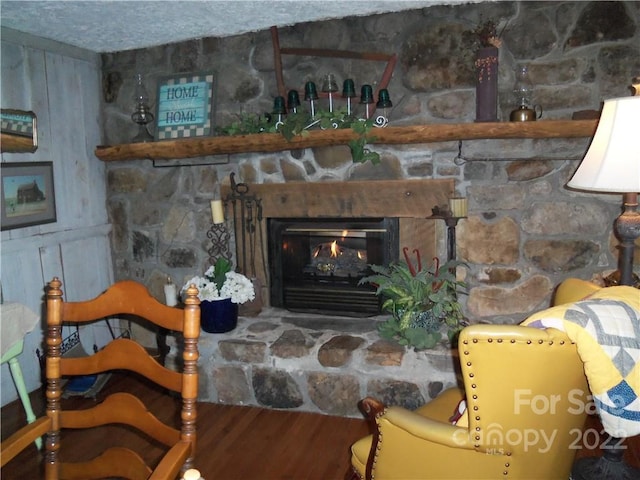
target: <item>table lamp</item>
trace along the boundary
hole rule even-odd
[[[619,265],[620,285],[633,285],[633,265],[635,241],[640,235],[640,214],[637,210],[640,187],[640,133],[638,129],[640,122],[640,92],[636,92],[636,96],[609,100],[605,101],[598,126],[590,146],[581,164],[567,185],[571,188],[595,192],[623,194],[623,210],[614,223],[615,232],[621,243]],[[572,477],[576,480],[596,479],[627,480],[638,478],[640,471],[623,462],[624,447],[619,440],[612,436],[602,456],[581,459],[573,466]]]
[[[621,242],[621,252],[619,264],[621,285],[633,285],[633,272],[634,242],[640,235],[640,214],[637,210],[640,187],[640,133],[637,128],[640,123],[640,96],[633,96],[605,101],[598,126],[590,146],[581,164],[567,185],[571,188],[582,190],[606,193],[623,193],[623,211],[614,223],[615,232]]]

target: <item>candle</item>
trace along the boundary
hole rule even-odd
[[[167,277],[167,282],[164,286],[165,302],[167,306],[173,306],[177,305],[177,290],[176,285],[171,282],[171,277]]]
[[[212,213],[212,219],[214,224],[219,224],[224,222],[224,216],[222,202],[221,200],[213,200],[210,202]]]
[[[203,480],[199,471],[195,469],[189,469],[184,473],[183,480]]]
[[[449,198],[449,206],[452,216],[455,217],[462,218],[467,216],[468,210],[467,198],[455,197],[457,198]]]

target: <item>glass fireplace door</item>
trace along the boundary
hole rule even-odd
[[[270,263],[272,277],[271,304],[296,311],[307,311],[364,316],[378,314],[380,310],[380,303],[373,286],[367,284],[359,285],[360,280],[371,273],[370,264],[386,265],[397,258],[397,219],[271,219],[270,224]]]

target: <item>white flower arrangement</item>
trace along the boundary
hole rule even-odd
[[[246,276],[230,270],[230,263],[225,259],[221,258],[216,261],[216,264],[210,267],[205,271],[204,276],[195,276],[186,282],[181,291],[182,295],[192,283],[198,288],[199,292],[198,296],[201,301],[212,301],[230,298],[232,303],[241,304],[255,299],[255,291],[252,283]]]

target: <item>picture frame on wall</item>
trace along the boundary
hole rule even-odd
[[[37,127],[37,119],[34,112],[14,109],[3,109],[0,109],[0,151],[4,152],[25,153],[32,153],[36,151],[38,146]]]
[[[30,226],[56,222],[56,214],[53,175],[53,162],[36,162],[12,163],[4,162],[0,168],[1,206],[0,219],[2,231]]]
[[[156,119],[155,140],[162,140],[209,136],[214,133],[214,110],[215,74],[211,72],[203,72],[201,73],[190,73],[161,77],[158,82],[156,108]]]

